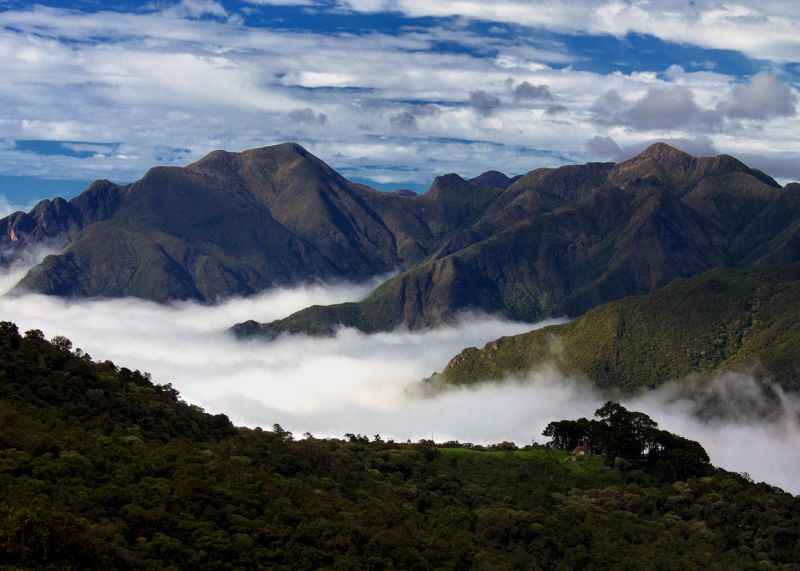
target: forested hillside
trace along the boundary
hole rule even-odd
[[[537,368],[553,366],[564,374],[585,377],[603,389],[619,389],[631,393],[654,388],[670,380],[680,380],[691,374],[714,374],[729,370],[740,371],[776,382],[790,390],[799,390],[800,361],[797,351],[800,327],[800,265],[746,269],[716,269],[686,280],[677,280],[668,286],[646,296],[631,297],[598,307],[571,322],[493,341],[481,349],[469,348],[454,357],[442,373],[434,376],[435,381],[450,384],[470,384],[522,375]]]
[[[223,416],[213,416],[181,401],[175,389],[153,384],[146,375],[107,363],[96,363],[62,337],[47,341],[39,330],[20,334],[13,323],[0,323],[0,567],[11,569],[594,569],[796,569],[800,556],[800,500],[775,488],[709,467],[696,444],[659,431],[642,416],[612,407],[598,413],[600,421],[552,426],[553,447],[532,446],[520,450],[508,443],[486,448],[460,444],[400,443],[354,435],[339,440],[297,439],[277,425],[270,431],[236,428]],[[568,452],[573,426],[590,427],[595,455],[577,457]],[[663,469],[684,453],[692,457],[691,474]],[[663,453],[638,461],[646,439],[652,439]]]

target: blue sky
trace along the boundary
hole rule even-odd
[[[800,178],[800,123],[797,112],[800,77],[800,3],[784,0],[733,3],[710,0],[570,0],[561,2],[520,0],[273,0],[41,1],[0,1],[0,211],[26,207],[42,197],[75,194],[93,178],[133,181],[155,164],[186,164],[217,148],[237,150],[291,140],[302,143],[348,177],[382,188],[425,189],[435,175],[453,171],[471,177],[492,167],[515,175],[538,167],[590,160],[620,160],[656,140],[668,140],[696,154],[731,153],[785,181]]]

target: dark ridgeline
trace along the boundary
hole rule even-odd
[[[597,305],[634,294],[648,293],[678,278],[693,276],[713,267],[793,263],[800,259],[800,185],[781,187],[771,178],[729,156],[696,158],[662,143],[621,164],[595,163],[537,170],[513,179],[493,170],[468,181],[455,174],[438,177],[426,194],[384,193],[350,182],[296,144],[285,144],[237,153],[216,151],[186,168],[156,167],[130,186],[98,182],[76,199],[45,201],[28,214],[18,212],[0,222],[0,248],[8,260],[29,244],[60,245],[61,251],[30,271],[17,288],[56,295],[103,297],[134,296],[155,300],[194,299],[208,302],[278,286],[317,280],[361,280],[397,269],[401,272],[378,287],[363,302],[309,308],[270,324],[247,322],[233,328],[241,336],[259,335],[270,338],[287,331],[329,335],[340,324],[371,332],[405,325],[413,329],[439,325],[465,310],[481,310],[528,322],[555,315],[576,316]]]

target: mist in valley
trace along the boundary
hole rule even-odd
[[[544,440],[540,433],[550,421],[591,415],[605,399],[584,381],[565,377],[547,368],[523,378],[468,388],[458,388],[426,396],[419,389],[421,379],[444,367],[461,349],[556,322],[551,320],[533,326],[482,315],[466,315],[452,326],[421,332],[399,331],[369,335],[343,328],[334,338],[287,337],[270,343],[236,340],[225,331],[233,324],[248,319],[271,321],[313,304],[327,304],[362,299],[375,283],[316,285],[271,291],[255,297],[232,299],[214,306],[185,302],[163,305],[137,299],[74,301],[32,294],[0,297],[0,319],[17,322],[21,330],[41,329],[48,338],[62,334],[97,360],[112,359],[117,365],[150,372],[157,383],[172,383],[186,400],[215,413],[225,413],[237,424],[268,427],[277,423],[297,434],[338,437],[350,432],[399,440],[427,438],[483,443],[511,440],[521,444]],[[800,494],[800,449],[795,445],[800,434],[800,398],[781,394],[780,413],[758,417],[746,413],[764,397],[750,376],[728,374],[702,386],[728,409],[723,419],[705,420],[698,416],[696,402],[687,397],[686,384],[674,383],[623,404],[650,414],[663,428],[702,442],[715,464]],[[22,265],[0,274],[0,292],[7,292],[27,270]]]

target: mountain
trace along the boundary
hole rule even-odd
[[[796,184],[783,189],[773,179],[729,156],[695,158],[666,144],[655,144],[634,158],[619,164],[596,163],[535,170],[505,186],[475,193],[464,180],[453,175],[435,183],[428,196],[458,195],[463,201],[441,200],[440,204],[452,204],[451,232],[429,256],[382,284],[361,302],[309,308],[267,325],[249,321],[232,328],[237,335],[273,338],[283,333],[331,334],[339,326],[355,327],[367,332],[388,330],[401,325],[420,329],[452,320],[462,311],[492,312],[516,320],[533,321],[552,316],[576,316],[597,305],[623,297],[651,292],[679,278],[691,277],[714,267],[739,267],[800,261],[800,192]]]
[[[657,429],[649,418],[610,403],[598,411],[599,421],[560,421],[549,426],[554,446],[475,446],[458,442],[409,444],[351,434],[342,439],[295,438],[278,424],[271,431],[234,427],[224,415],[212,415],[182,401],[174,387],[154,384],[147,375],[109,362],[96,363],[61,337],[48,342],[41,331],[19,332],[14,324],[0,322],[0,567],[7,569],[196,569],[500,569],[795,569],[800,556],[800,500],[776,488],[710,466],[699,444]],[[598,453],[582,458],[566,451],[571,426],[599,432]],[[640,445],[639,433],[657,443],[641,461],[615,443]],[[617,430],[630,425],[644,431]]]
[[[342,324],[370,332],[405,326],[419,329],[451,321],[462,311],[484,311],[527,322],[558,315],[576,316],[597,305],[623,297],[648,293],[678,278],[690,277],[714,267],[743,267],[800,262],[800,186],[781,187],[773,179],[727,155],[697,158],[662,143],[621,164],[597,163],[538,169],[514,179],[492,170],[468,181],[457,174],[440,175],[425,194],[383,193],[349,181],[298,145],[284,144],[236,153],[217,151],[184,168],[156,166],[134,184],[118,185],[100,180],[75,199],[44,201],[28,213],[16,213],[0,221],[0,251],[6,264],[33,245],[53,246],[57,252],[29,271],[15,289],[65,296],[104,297],[134,296],[159,301],[190,299],[211,302],[232,295],[247,295],[267,288],[323,280],[361,280],[384,273],[399,272],[358,303],[309,308],[270,324],[247,322],[234,327],[236,334],[274,337],[283,333],[329,334]]]
[[[571,322],[493,341],[481,349],[468,348],[452,359],[446,369],[431,379],[446,384],[467,384],[521,375],[538,368],[553,366],[564,374],[585,377],[602,389],[619,389],[629,393],[654,388],[670,380],[682,379],[693,374],[715,374],[727,370],[752,372],[758,376],[773,380],[789,390],[800,390],[800,355],[796,352],[800,342],[800,265],[749,269],[715,269],[689,279],[678,280],[648,295],[627,298],[597,307]]]
[[[124,189],[108,181],[102,180],[95,182],[78,197],[70,201],[59,198],[41,201],[29,212],[16,212],[0,220],[0,263],[7,264],[11,262],[28,247],[32,245],[54,248],[61,248],[84,228],[97,221],[107,218],[117,207]]]
[[[315,280],[346,279],[356,281],[411,265],[429,255],[454,227],[474,218],[473,211],[484,203],[478,187],[455,177],[445,178],[423,199],[403,193],[384,193],[350,182],[297,144],[285,144],[237,153],[217,151],[184,168],[155,167],[133,184],[122,186],[100,181],[69,202],[60,199],[42,202],[31,213],[16,213],[0,222],[0,250],[14,252],[35,244],[65,246],[58,254],[49,257],[24,278],[17,289],[66,296],[135,296],[154,300],[191,299],[210,301],[226,296],[252,293],[271,287]],[[469,198],[459,191],[466,188],[473,194]]]

